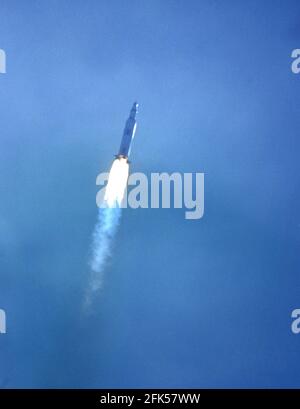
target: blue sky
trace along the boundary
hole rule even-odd
[[[300,76],[291,73],[291,51],[300,47],[300,7],[298,1],[65,1],[4,1],[0,5],[0,46],[7,54],[7,74],[0,74],[0,305],[7,313],[7,335],[0,335],[0,387],[299,387],[299,357],[300,337],[291,333],[291,310],[300,308],[299,245],[299,110]],[[132,103],[136,98],[140,104],[137,133],[132,151],[131,172],[205,172],[205,216],[197,221],[184,220],[184,210],[144,209],[124,211],[114,246],[113,256],[105,272],[105,285],[88,317],[82,311],[82,297],[88,281],[87,265],[91,236],[97,213],[95,202],[97,173],[108,169],[118,148],[125,121]]]

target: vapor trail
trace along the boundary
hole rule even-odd
[[[98,212],[98,218],[94,229],[92,242],[91,257],[89,262],[90,268],[90,278],[88,288],[86,293],[85,302],[87,306],[91,304],[94,295],[101,289],[103,282],[103,277],[106,266],[109,259],[112,255],[112,243],[117,230],[121,215],[121,207],[124,195],[126,189],[129,171],[129,167],[127,159],[123,158],[119,158],[113,161],[106,187],[103,202]]]

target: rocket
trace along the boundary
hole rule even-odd
[[[130,112],[130,114],[126,122],[118,154],[116,156],[117,159],[125,158],[128,162],[128,156],[129,158],[132,142],[133,141],[136,129],[136,117],[138,105],[137,101],[136,103],[135,101]]]

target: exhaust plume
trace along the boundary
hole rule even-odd
[[[116,158],[113,163],[109,175],[105,191],[103,202],[98,212],[98,217],[94,231],[91,252],[91,258],[89,263],[90,267],[90,279],[85,300],[85,305],[90,305],[93,297],[97,291],[101,289],[103,282],[103,275],[108,261],[111,256],[111,252],[113,241],[121,216],[121,207],[124,196],[126,190],[129,171],[129,165],[126,158]]]

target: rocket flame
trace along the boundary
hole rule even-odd
[[[120,207],[122,203],[127,184],[128,177],[129,173],[129,165],[127,159],[123,158],[114,160],[109,175],[108,182],[106,187],[105,194],[104,198],[105,206],[110,208],[118,206]]]
[[[103,279],[103,274],[109,258],[111,254],[111,250],[113,239],[116,233],[121,214],[121,206],[126,189],[129,172],[129,165],[127,159],[123,158],[117,158],[113,163],[109,175],[108,182],[105,189],[104,202],[98,213],[98,220],[95,227],[93,235],[92,251],[90,263],[90,280],[85,299],[85,307],[90,306],[94,295],[102,287]]]

